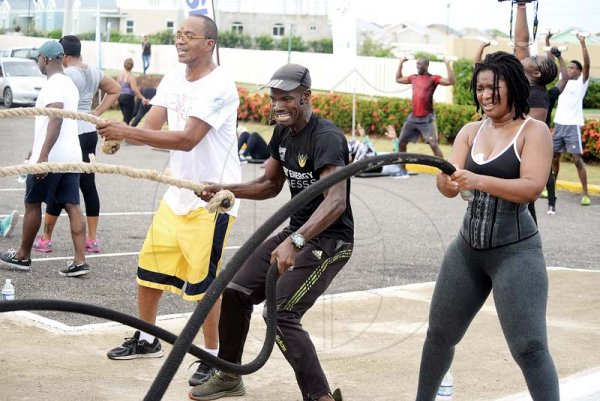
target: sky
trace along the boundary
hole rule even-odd
[[[380,24],[390,24],[402,22],[418,22],[424,25],[428,25],[434,23],[447,24],[452,28],[459,29],[470,27],[483,29],[496,28],[508,34],[509,30],[511,6],[511,1],[498,2],[494,0],[354,0],[360,18]],[[563,31],[574,27],[594,33],[600,33],[600,0],[540,0],[538,7],[538,32],[545,32],[549,29]],[[529,3],[527,7],[527,12],[530,29],[532,27],[534,3]]]

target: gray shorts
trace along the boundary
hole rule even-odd
[[[575,125],[565,125],[555,124],[555,127],[553,135],[553,147],[554,153],[560,153],[565,152],[573,154],[582,154],[581,130],[579,126]]]
[[[438,142],[438,139],[435,115],[431,114],[424,117],[417,117],[410,113],[407,118],[405,123],[402,128],[400,139],[400,142],[410,142],[414,143],[421,137],[423,137],[424,141],[429,144]]]

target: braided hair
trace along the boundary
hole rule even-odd
[[[556,78],[558,74],[558,68],[555,62],[547,57],[539,58],[538,59],[540,62],[538,64],[538,69],[541,75],[537,79],[537,83],[541,85],[545,86],[552,82]]]
[[[530,109],[528,103],[528,99],[530,92],[530,85],[526,76],[521,62],[514,56],[506,52],[498,51],[487,55],[483,61],[475,64],[474,70],[471,82],[470,87],[477,110],[480,111],[481,107],[477,98],[477,78],[480,73],[488,70],[494,72],[494,85],[493,102],[499,101],[498,84],[500,77],[504,80],[507,86],[508,96],[508,104],[511,109],[514,108],[515,112],[513,121],[528,114]]]

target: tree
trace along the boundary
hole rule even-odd
[[[359,50],[359,56],[382,57],[394,57],[392,50],[393,47],[387,47],[380,43],[374,40],[371,35],[367,33],[362,33],[362,41]]]

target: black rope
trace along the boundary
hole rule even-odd
[[[213,356],[192,343],[207,315],[227,285],[244,263],[261,243],[294,212],[335,184],[351,177],[360,172],[392,164],[415,164],[428,165],[439,169],[446,174],[450,175],[455,171],[455,167],[445,160],[434,156],[406,153],[392,153],[371,157],[355,162],[319,180],[293,198],[284,205],[272,216],[242,245],[219,275],[208,288],[201,302],[199,302],[187,323],[178,337],[163,329],[132,316],[99,306],[59,300],[17,300],[6,302],[0,302],[0,312],[23,310],[53,310],[80,313],[112,320],[137,328],[172,344],[173,347],[151,386],[144,400],[148,401],[161,400],[187,352],[219,369],[234,374],[250,374],[261,368],[272,352],[276,330],[276,309],[275,290],[278,271],[275,265],[271,266],[266,283],[266,323],[267,327],[265,341],[259,355],[251,362],[245,365],[233,364]]]

